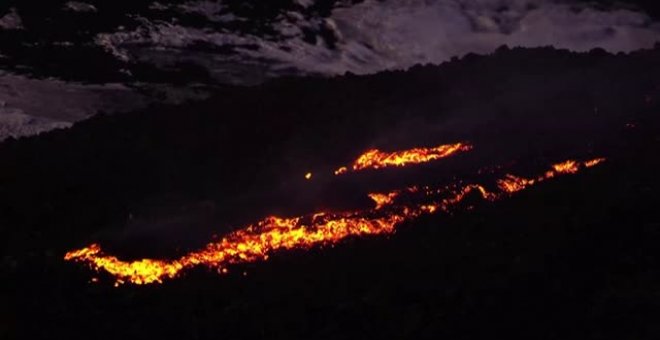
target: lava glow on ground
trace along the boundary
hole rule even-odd
[[[318,212],[303,216],[290,218],[273,216],[267,217],[256,223],[234,231],[217,241],[212,242],[202,249],[173,260],[144,259],[135,261],[123,261],[114,256],[104,254],[100,246],[96,244],[67,253],[63,259],[85,263],[98,271],[106,271],[115,278],[115,286],[125,283],[140,284],[160,283],[165,279],[171,279],[180,275],[186,269],[198,266],[205,266],[216,269],[220,273],[227,273],[227,267],[233,264],[267,260],[273,252],[295,248],[304,249],[337,243],[349,236],[381,235],[393,233],[399,225],[422,215],[448,211],[459,206],[466,197],[475,195],[484,200],[492,201],[507,197],[528,187],[561,175],[573,174],[585,168],[589,168],[604,162],[603,157],[582,162],[571,160],[555,164],[541,175],[529,179],[508,174],[497,181],[497,185],[491,189],[482,184],[474,183],[459,183],[440,188],[415,187],[384,193],[372,193],[368,195],[374,202],[374,207],[369,209],[343,212]],[[457,152],[469,150],[473,147],[466,144],[459,143],[433,148],[419,148],[387,154],[376,150],[367,151],[353,164],[353,170],[415,164],[449,156]]]

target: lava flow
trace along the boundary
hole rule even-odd
[[[434,189],[425,188],[425,190],[414,188],[382,194],[369,194],[375,204],[374,208],[358,211],[335,213],[321,212],[305,216],[292,218],[268,217],[255,224],[236,230],[218,241],[211,242],[204,248],[171,261],[146,259],[129,262],[103,253],[99,245],[95,244],[85,248],[67,253],[64,259],[86,263],[97,270],[104,270],[116,278],[116,285],[125,283],[142,284],[159,283],[166,279],[176,278],[184,269],[202,265],[217,269],[221,273],[226,273],[228,265],[266,260],[273,252],[296,248],[303,249],[336,243],[350,236],[390,234],[401,224],[425,214],[448,211],[458,206],[467,196],[476,195],[485,200],[492,201],[503,198],[537,183],[562,175],[575,173],[584,168],[593,167],[605,159],[595,159],[584,162],[570,161],[556,164],[542,175],[532,178],[524,178],[508,175],[498,181],[496,190],[490,191],[480,184],[471,184]],[[405,196],[412,199],[399,199]]]
[[[394,166],[399,167],[411,164],[416,164],[423,163],[447,157],[457,153],[471,150],[473,146],[463,143],[456,143],[454,144],[447,144],[432,148],[417,148],[406,150],[387,153],[376,149],[372,149],[367,151],[358,157],[353,164],[351,170],[358,171],[368,169],[377,169]],[[341,167],[335,171],[335,175],[340,175],[349,172],[349,167]]]
[[[588,168],[593,167],[605,161],[605,158],[598,158],[581,163],[571,160],[552,165],[552,170],[547,171],[542,175],[535,178],[523,178],[515,176],[509,174],[505,176],[505,178],[499,180],[498,183],[500,190],[510,193],[514,193],[535,184],[554,177],[561,174],[574,174],[578,172],[581,166]]]

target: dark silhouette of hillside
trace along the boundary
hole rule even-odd
[[[175,106],[153,106],[143,112],[98,116],[67,129],[0,143],[0,237],[2,278],[0,313],[0,334],[6,338],[284,338],[443,338],[462,339],[521,336],[538,339],[657,339],[660,222],[656,205],[659,142],[660,49],[615,56],[596,50],[581,55],[552,49],[502,49],[490,56],[470,56],[438,66],[419,66],[410,70],[359,77],[349,75],[332,79],[281,79],[254,87],[223,87],[208,100]],[[427,217],[401,227],[397,235],[349,240],[333,248],[275,254],[268,262],[237,266],[226,277],[202,268],[159,286],[112,288],[112,280],[102,273],[100,284],[89,284],[90,270],[62,260],[64,252],[97,240],[126,258],[167,254],[171,256],[204,243],[210,235],[272,213],[293,214],[351,199],[357,187],[418,180],[442,180],[456,171],[496,165],[513,166],[516,171],[560,159],[608,156],[606,165],[543,184],[496,204],[476,202],[474,210]],[[307,168],[319,172],[348,163],[367,147],[400,148],[465,139],[475,143],[475,153],[424,168],[352,177],[338,184],[301,184]],[[184,215],[182,226],[158,229],[172,215]]]

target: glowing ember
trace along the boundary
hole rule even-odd
[[[555,172],[560,173],[576,173],[578,170],[578,163],[575,161],[570,160],[565,162],[553,165],[553,168]]]
[[[454,144],[441,145],[434,148],[417,148],[406,150],[387,153],[376,149],[372,149],[359,156],[352,166],[352,171],[358,171],[366,169],[377,169],[394,166],[399,167],[405,166],[411,164],[419,164],[447,157],[457,153],[472,150],[472,145],[461,143]],[[335,171],[336,175],[344,174],[350,170],[346,167],[342,167]]]
[[[338,169],[334,172],[336,176],[337,175],[343,174],[347,172],[348,172],[348,168],[346,167],[342,167]]]
[[[269,255],[277,251],[296,248],[305,249],[317,246],[337,243],[349,236],[361,236],[393,233],[398,225],[421,215],[444,211],[448,211],[463,201],[468,195],[475,194],[486,200],[493,201],[507,196],[535,184],[562,174],[572,174],[584,167],[591,167],[600,163],[605,159],[596,159],[582,163],[570,161],[553,165],[551,170],[535,179],[527,179],[509,175],[498,181],[498,190],[493,192],[478,184],[469,184],[456,189],[421,190],[412,188],[405,191],[382,194],[375,193],[369,195],[376,204],[375,208],[361,211],[338,213],[321,212],[305,216],[292,218],[268,217],[257,223],[235,231],[218,241],[210,243],[203,249],[171,261],[144,259],[130,262],[122,261],[116,257],[103,254],[99,245],[95,244],[85,248],[67,253],[63,259],[87,263],[96,270],[103,270],[114,276],[116,280],[115,285],[126,283],[145,284],[160,282],[164,279],[177,277],[184,269],[201,265],[216,268],[219,273],[228,273],[227,266],[234,264],[267,260]],[[426,203],[414,204],[397,203],[397,199],[404,194],[413,195]]]
[[[588,161],[584,163],[585,167],[590,168],[600,164],[605,161],[605,158],[598,158],[596,159],[595,159]]]
[[[308,173],[306,173],[304,177],[306,178],[304,179],[310,180],[312,177],[312,173],[310,172]]]
[[[376,204],[376,211],[384,206],[392,204],[394,200],[398,195],[398,192],[390,192],[392,193],[384,194],[376,193],[372,193],[368,195]]]
[[[534,184],[535,184],[535,180],[522,178],[508,174],[505,178],[498,181],[498,186],[502,191],[510,193],[514,193],[522,190]],[[550,173],[549,171],[546,175]]]

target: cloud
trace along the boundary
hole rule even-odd
[[[184,61],[200,64],[221,80],[237,69],[247,72],[260,72],[269,77],[292,73],[333,75],[348,72],[366,74],[391,69],[404,69],[418,63],[430,63],[437,64],[468,53],[489,53],[501,45],[533,47],[550,45],[575,51],[584,51],[599,47],[612,52],[626,52],[650,47],[660,39],[660,24],[653,22],[646,14],[625,9],[603,10],[583,5],[571,5],[550,0],[367,0],[355,5],[341,6],[334,9],[329,17],[316,17],[293,11],[281,13],[269,27],[277,34],[250,34],[229,29],[231,22],[245,20],[232,14],[217,15],[224,9],[220,2],[204,1],[188,2],[179,8],[182,14],[193,13],[201,14],[213,24],[208,27],[188,27],[175,20],[169,22],[153,21],[141,16],[139,26],[136,30],[99,34],[96,42],[123,60],[137,60],[162,66]],[[213,48],[231,49],[232,53],[212,53]],[[205,46],[202,52],[191,48]]]
[[[59,128],[66,128],[71,126],[71,123],[52,120],[45,118],[34,117],[26,114],[22,111],[18,109],[7,109],[0,106],[0,141],[10,137],[18,138],[17,137],[36,135],[40,133]]]
[[[125,86],[117,84],[96,85],[62,81],[53,79],[31,79],[27,77],[4,72],[0,72],[0,141],[9,137],[17,137],[33,135],[56,128],[63,128],[71,126],[74,122],[87,118],[101,111],[110,112],[120,112],[146,106],[147,99]]]

